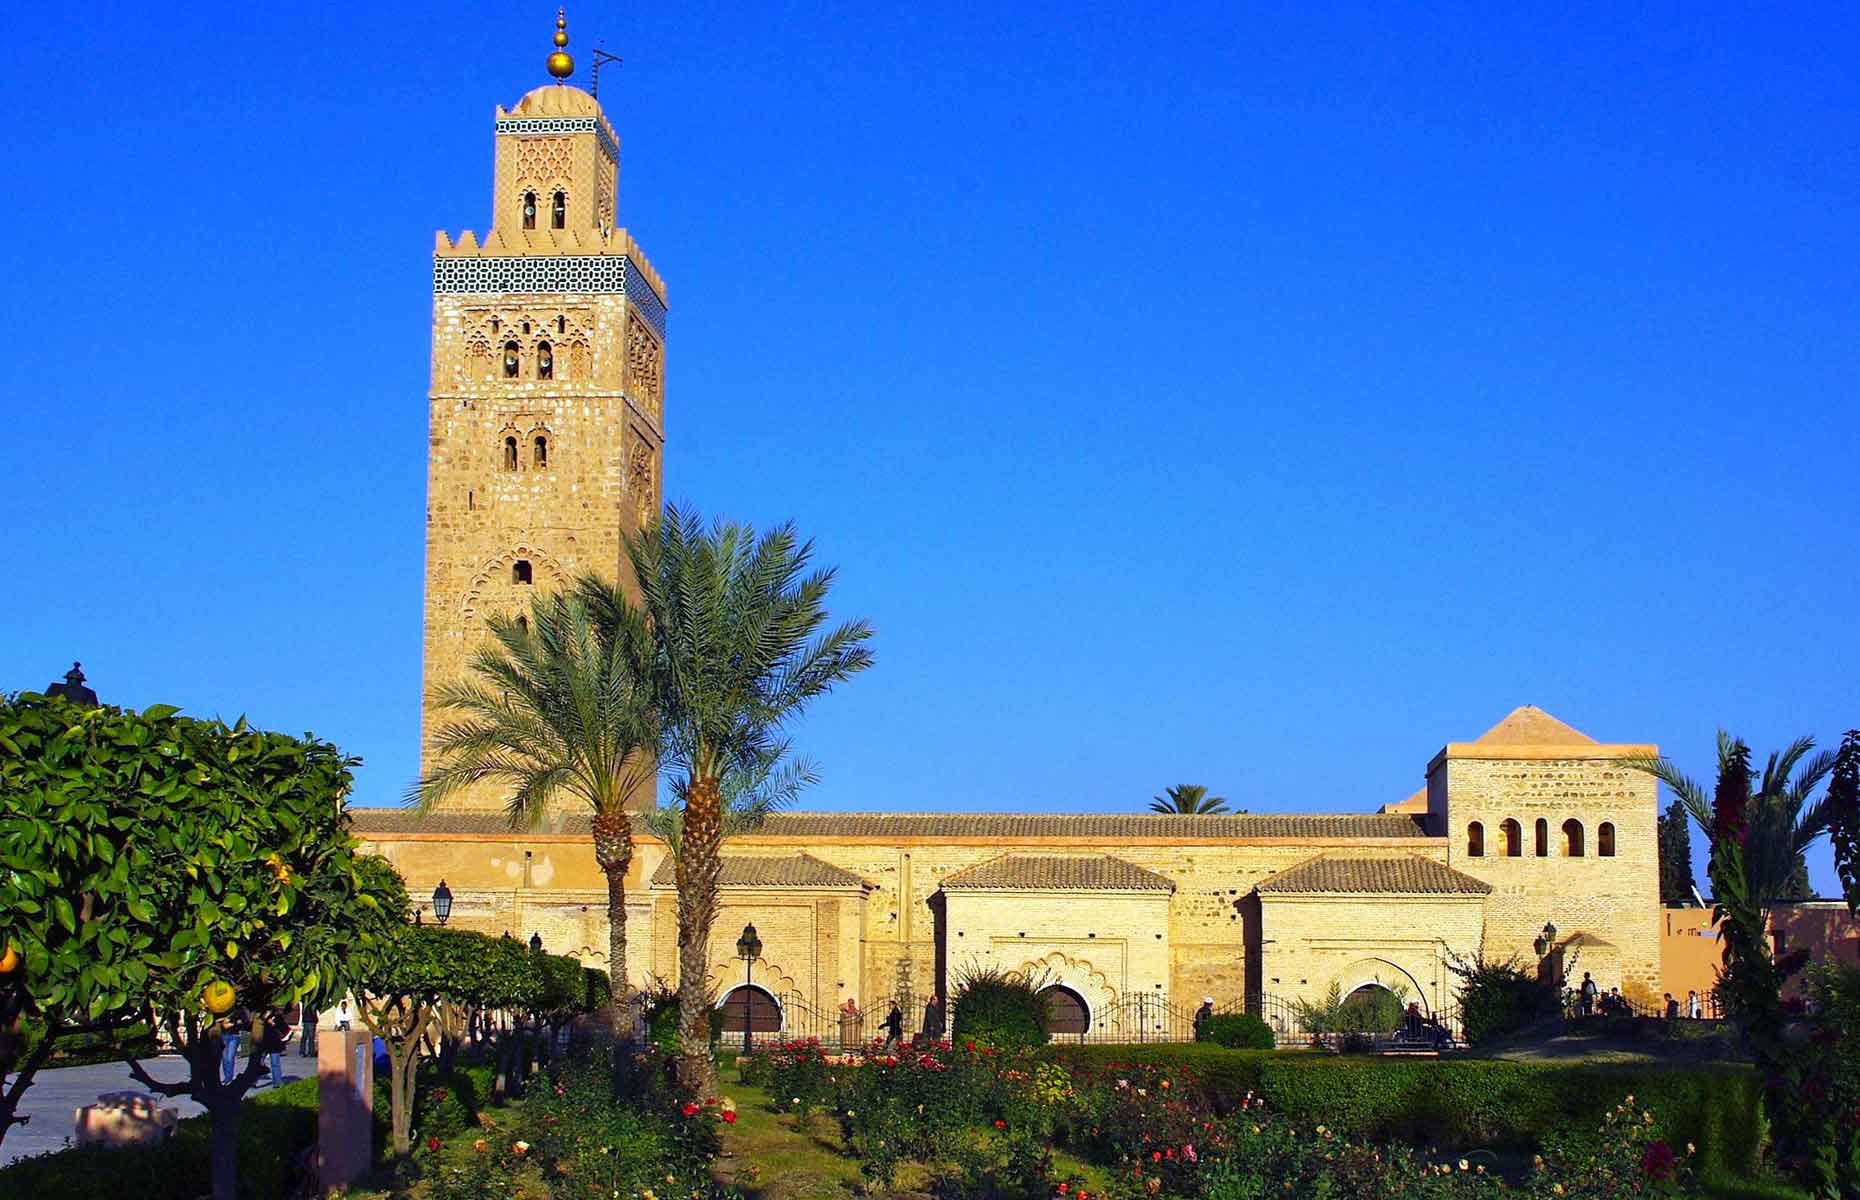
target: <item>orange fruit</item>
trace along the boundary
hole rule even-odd
[[[17,970],[21,962],[21,957],[16,947],[10,944],[5,945],[4,953],[0,953],[0,975],[8,975]]]
[[[225,981],[216,979],[207,984],[202,993],[202,1000],[207,1010],[214,1015],[222,1016],[232,1009],[236,997],[233,987]]]

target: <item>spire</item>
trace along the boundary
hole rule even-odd
[[[569,40],[566,30],[565,9],[559,8],[556,23],[556,31],[553,36],[553,43],[556,48],[547,58],[547,72],[559,82],[566,80],[572,74],[574,65],[572,57],[564,50]]]

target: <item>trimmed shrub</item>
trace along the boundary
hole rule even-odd
[[[1047,1005],[1034,982],[1015,974],[990,968],[973,971],[961,979],[953,998],[952,1038],[1005,1049],[1044,1046],[1049,1038]]]
[[[1174,1072],[1179,1086],[1193,1086],[1216,1111],[1231,1111],[1250,1090],[1263,1097],[1272,1111],[1355,1135],[1458,1147],[1490,1145],[1541,1146],[1547,1138],[1590,1134],[1603,1114],[1628,1096],[1655,1113],[1659,1135],[1672,1145],[1696,1144],[1701,1172],[1747,1176],[1756,1170],[1763,1133],[1760,1083],[1751,1069],[1734,1066],[1562,1066],[1493,1060],[1335,1057],[1296,1052],[1231,1051],[1206,1045],[1063,1047],[1046,1051],[1054,1060],[1109,1071],[1119,1064],[1144,1063]]]
[[[1215,1014],[1209,1019],[1205,1028],[1196,1040],[1231,1049],[1272,1050],[1275,1045],[1274,1035],[1270,1027],[1259,1017],[1249,1014]]]
[[[67,1149],[18,1160],[0,1168],[0,1196],[31,1196],[38,1200],[92,1200],[103,1195],[115,1200],[192,1200],[211,1191],[208,1120],[204,1115],[182,1120],[167,1143],[151,1147]],[[248,1200],[269,1200],[298,1193],[302,1163],[316,1136],[317,1079],[298,1080],[247,1097],[239,1120],[239,1195]]]

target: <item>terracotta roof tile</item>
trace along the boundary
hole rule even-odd
[[[1175,885],[1168,878],[1114,857],[1004,856],[949,875],[941,881],[945,889],[1174,891]]]
[[[1356,838],[1420,838],[1426,836],[1422,821],[1412,814],[1240,814],[1188,815],[1145,813],[866,813],[809,811],[775,814],[751,836],[786,839],[846,838],[877,841],[919,838],[960,837],[1007,841],[1065,837],[1111,841],[1157,838],[1218,839],[1271,837],[1323,842],[1345,841]],[[408,809],[356,808],[350,810],[357,833],[386,835],[427,833],[523,836],[523,832],[590,836],[589,817],[581,814],[554,815],[535,830],[512,832],[505,818],[495,811],[435,813],[423,819]]]
[[[805,854],[781,857],[727,856],[722,859],[719,882],[722,887],[799,888],[863,888],[871,886],[860,876]],[[656,887],[671,887],[675,881],[673,861],[668,857],[653,874],[649,885]]]
[[[1275,894],[1319,893],[1334,894],[1479,895],[1491,893],[1492,886],[1438,862],[1413,855],[1366,857],[1327,855],[1313,858],[1272,876],[1257,885],[1259,892]]]

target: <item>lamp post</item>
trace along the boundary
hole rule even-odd
[[[742,1008],[743,1032],[743,1052],[747,1054],[751,1052],[752,1006],[753,994],[750,983],[754,961],[761,956],[763,947],[753,923],[746,924],[736,944],[737,955],[745,961],[745,973],[744,1000]]]
[[[452,895],[443,878],[431,896],[432,907],[436,920],[441,926],[445,925],[449,917],[452,906]]]

